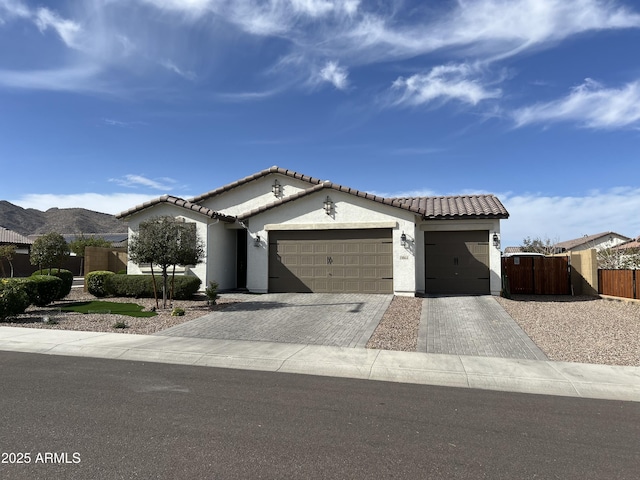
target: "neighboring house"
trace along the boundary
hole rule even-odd
[[[555,246],[558,249],[559,253],[570,251],[579,251],[591,249],[601,250],[614,247],[620,244],[630,240],[630,238],[613,232],[605,232],[593,235],[588,235],[575,239],[556,243]]]
[[[140,223],[153,217],[168,216],[195,223],[200,237],[205,243],[206,258],[203,263],[186,269],[184,274],[197,276],[203,280],[203,288],[211,281],[219,282],[220,289],[245,288],[252,292],[354,292],[411,295],[418,293],[500,294],[501,285],[500,221],[509,215],[499,199],[492,195],[477,195],[442,197],[385,198],[277,167],[273,167],[188,200],[166,195],[118,214],[117,218],[128,220],[130,237],[136,233]],[[139,266],[129,261],[128,274],[142,273]]]
[[[29,238],[14,231],[5,228],[0,226],[0,245],[16,245],[16,253],[29,254],[34,241]]]
[[[518,254],[523,252],[523,247],[517,246],[509,246],[504,249],[504,256],[510,256]]]
[[[614,250],[633,251],[640,251],[640,236],[639,236],[634,239],[631,239],[625,242],[619,244],[613,248]]]
[[[86,238],[95,238],[104,240],[110,242],[113,248],[126,247],[128,237],[128,233],[97,233],[75,234],[67,234],[63,233],[61,234],[67,243],[70,243],[79,239],[83,237]]]

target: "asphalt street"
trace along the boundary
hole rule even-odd
[[[640,467],[640,403],[499,392],[302,375],[22,353],[0,352],[0,479],[107,479],[152,478],[166,479],[407,478],[511,479],[515,478],[614,479],[636,478]]]

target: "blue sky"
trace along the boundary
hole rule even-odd
[[[0,198],[27,208],[82,207],[113,214],[166,193],[186,198],[197,195],[274,165],[384,196],[496,193],[512,215],[503,225],[503,246],[520,244],[525,236],[563,240],[610,230],[632,237],[640,234],[640,3],[621,0],[481,0],[472,1],[314,0],[127,0],[40,1],[0,0],[0,159],[4,178]]]

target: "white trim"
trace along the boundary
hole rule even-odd
[[[351,229],[393,229],[398,227],[398,223],[394,221],[390,221],[386,222],[358,222],[336,223],[320,223],[298,224],[267,224],[263,227],[265,231],[276,231],[299,230],[328,230]]]

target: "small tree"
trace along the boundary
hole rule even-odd
[[[523,252],[529,252],[540,253],[545,255],[549,255],[559,253],[554,244],[558,242],[553,242],[547,237],[544,239],[537,237],[533,239],[530,237],[526,237],[523,241],[521,248]]]
[[[11,272],[10,273],[10,277],[13,277],[14,270],[12,260],[17,248],[16,245],[0,245],[0,267],[2,272],[2,276],[6,278],[6,273],[4,265],[3,260],[5,260],[9,263]]]
[[[84,257],[86,247],[101,247],[108,248],[112,246],[112,243],[108,241],[101,237],[86,237],[83,233],[79,237],[69,243],[70,251],[80,257]]]
[[[63,236],[55,232],[51,232],[36,239],[32,247],[30,261],[32,265],[38,265],[40,270],[46,268],[50,271],[52,267],[56,267],[61,268],[64,258],[68,256],[70,252],[69,247]]]
[[[636,248],[623,249],[609,248],[597,250],[596,257],[597,255],[598,268],[603,269],[640,269],[640,249]]]
[[[172,279],[175,274],[175,265],[194,265],[201,262],[204,255],[204,247],[197,235],[195,225],[177,221],[171,217],[165,216],[150,219],[140,224],[138,233],[133,235],[129,242],[129,259],[136,263],[148,263],[151,267],[152,276],[154,276],[154,293],[157,306],[158,300],[158,295],[155,289],[155,277],[153,267],[155,263],[161,270],[163,281],[163,308],[167,308],[168,274],[169,267],[173,266]]]

